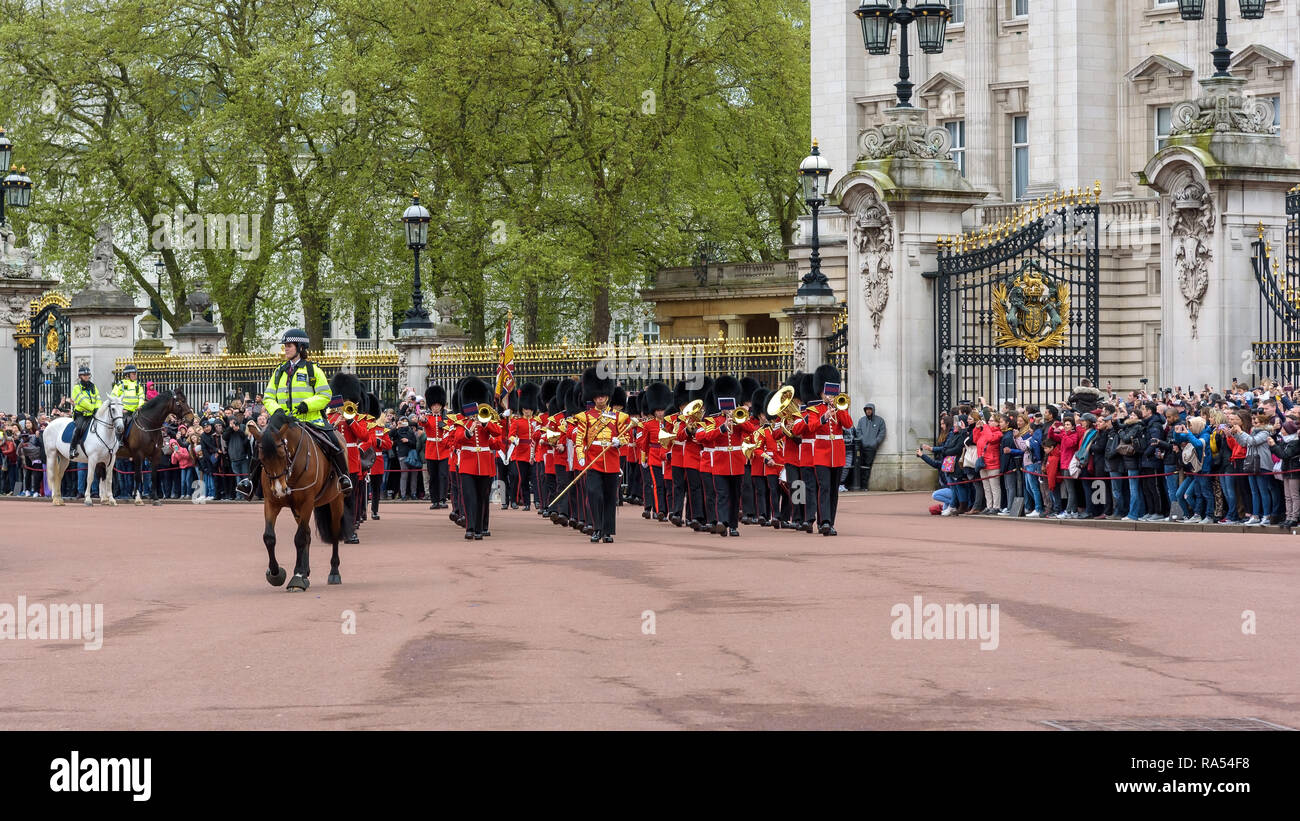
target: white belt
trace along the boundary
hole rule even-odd
[[[818,440],[831,441],[843,438],[839,436],[827,435],[816,435],[814,438]]]
[[[359,448],[361,445],[361,443],[347,443],[347,447],[352,448]]]
[[[493,449],[489,447],[469,446],[463,446],[459,449],[463,452],[491,452]]]
[[[716,451],[724,451],[729,452],[742,451],[744,446],[725,446],[713,449]]]
[[[612,444],[612,440],[606,439],[600,440],[595,440],[589,444],[593,446],[597,446],[602,447],[608,446]]]

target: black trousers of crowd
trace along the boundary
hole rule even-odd
[[[593,526],[596,532],[603,536],[613,536],[615,532],[616,508],[618,502],[620,474],[616,473],[605,473],[593,469],[588,471],[584,479],[590,516],[587,522]]]
[[[814,470],[817,482],[817,502],[820,521],[816,524],[829,524],[833,526],[836,518],[838,499],[839,477],[843,469],[842,467],[817,466]]]
[[[743,474],[733,475],[726,475],[714,474],[713,479],[716,521],[726,525],[730,529],[738,528],[739,511],[744,477]]]
[[[470,533],[482,533],[487,532],[492,476],[481,476],[464,474],[460,476],[461,497],[466,517],[466,531]]]
[[[859,455],[861,471],[861,489],[865,491],[869,489],[870,475],[878,449],[874,447],[863,446],[859,448]]]
[[[448,460],[444,459],[439,460],[425,459],[430,482],[429,491],[429,502],[446,503],[448,495]]]

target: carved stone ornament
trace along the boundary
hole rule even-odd
[[[887,208],[872,189],[859,204],[853,215],[851,230],[853,243],[858,253],[858,262],[863,294],[874,328],[874,348],[880,348],[880,330],[890,294],[890,282],[892,275],[894,240],[894,227]]]
[[[918,108],[903,109],[891,108],[886,111],[885,123],[862,130],[859,136],[860,159],[876,160],[883,159],[950,159],[951,136],[947,129],[930,126],[926,118],[926,110]]]
[[[89,339],[91,332],[90,325],[79,324],[74,327],[74,336],[79,339]]]
[[[1178,103],[1171,112],[1171,137],[1217,132],[1271,135],[1275,133],[1272,102],[1246,94],[1243,87],[1246,80],[1238,78],[1212,78],[1202,82],[1203,91],[1197,99]]]
[[[1180,293],[1185,302],[1192,325],[1192,337],[1197,338],[1199,310],[1208,290],[1212,257],[1211,240],[1214,230],[1215,216],[1210,192],[1197,181],[1189,181],[1185,185],[1175,188],[1171,200],[1169,223],[1175,273]]]
[[[114,282],[115,264],[113,230],[111,224],[107,222],[102,222],[96,232],[96,239],[89,271],[92,289],[101,291],[114,290]]]
[[[29,317],[29,301],[20,295],[10,295],[5,306],[0,307],[0,322],[12,325],[16,325]]]
[[[127,331],[125,326],[101,326],[100,331],[101,338],[126,338]]]

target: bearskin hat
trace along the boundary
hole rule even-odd
[[[447,404],[447,397],[446,390],[442,385],[434,384],[428,387],[425,392],[426,407],[431,408],[435,405],[439,405],[445,408]]]
[[[735,400],[738,407],[740,403],[742,386],[739,380],[732,376],[728,375],[721,375],[715,380],[714,387],[714,394],[715,398],[731,398]]]
[[[687,403],[690,398],[688,389],[684,380],[679,380],[674,387],[670,406],[679,409]]]
[[[549,379],[540,384],[540,398],[539,407],[548,407],[551,402],[555,397],[560,384],[560,380],[553,379]]]
[[[611,407],[622,407],[626,408],[628,404],[628,395],[626,390],[622,385],[614,387],[610,397],[609,403]]]
[[[576,381],[568,381],[569,389],[566,393],[562,385],[561,391],[563,395],[563,406],[562,410],[565,415],[569,417],[575,416],[584,412],[584,404],[582,398],[582,385]]]
[[[763,386],[758,380],[752,377],[747,376],[740,379],[740,391],[737,399],[738,405],[742,405],[748,402],[752,402],[753,395]]]
[[[638,416],[642,415],[641,408],[641,395],[638,393],[629,393],[626,398],[626,402],[624,406],[624,411],[632,416]]]
[[[462,407],[472,403],[476,405],[490,403],[491,389],[486,382],[476,377],[469,377],[462,385],[460,389],[460,403]]]
[[[541,405],[541,386],[532,382],[527,382],[523,384],[518,393],[520,410],[530,410],[535,413],[539,412]]]
[[[506,395],[506,405],[512,413],[517,414],[521,411],[520,398],[520,389],[510,391]]]
[[[375,419],[379,418],[382,412],[381,402],[374,393],[367,393],[366,398],[365,413],[369,416]]]
[[[801,401],[805,403],[809,403],[818,401],[819,395],[815,388],[815,376],[811,373],[806,373],[801,375],[799,383],[796,387],[797,392]]]
[[[593,401],[596,396],[603,395],[611,398],[615,388],[614,378],[600,376],[596,367],[589,367],[582,373],[582,383],[581,402]]]
[[[658,410],[665,410],[673,403],[673,394],[666,384],[661,382],[654,382],[649,385],[641,395],[642,403],[642,411],[644,415],[651,415]]]
[[[758,414],[766,414],[767,408],[767,404],[773,394],[770,390],[760,387],[754,391],[750,398],[752,405],[752,412],[755,416]]]
[[[814,389],[819,399],[824,390],[826,383],[842,384],[840,371],[832,365],[824,364],[816,368],[814,375]]]
[[[364,400],[364,393],[361,381],[355,374],[341,371],[336,373],[330,381],[330,387],[334,397],[339,397],[344,401],[352,401],[360,406]]]

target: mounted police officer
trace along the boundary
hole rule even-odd
[[[69,454],[74,454],[83,441],[92,418],[102,403],[97,388],[91,380],[91,370],[83,364],[78,370],[79,381],[74,385],[71,396],[73,407],[74,434],[69,447]]]
[[[350,477],[346,456],[324,414],[333,396],[329,382],[323,370],[307,359],[309,339],[305,330],[294,328],[285,332],[282,338],[284,361],[271,375],[264,392],[264,410],[269,417],[280,412],[303,423],[303,428],[314,435],[331,459],[342,491],[349,494],[353,487]],[[261,465],[260,460],[255,464],[251,475],[239,481],[237,490],[246,497],[251,496],[255,483],[260,479]]]
[[[138,380],[137,369],[134,364],[127,364],[123,371],[123,380],[113,387],[111,392],[122,399],[124,415],[124,421],[129,422],[133,415],[145,401],[145,390],[143,386]]]

